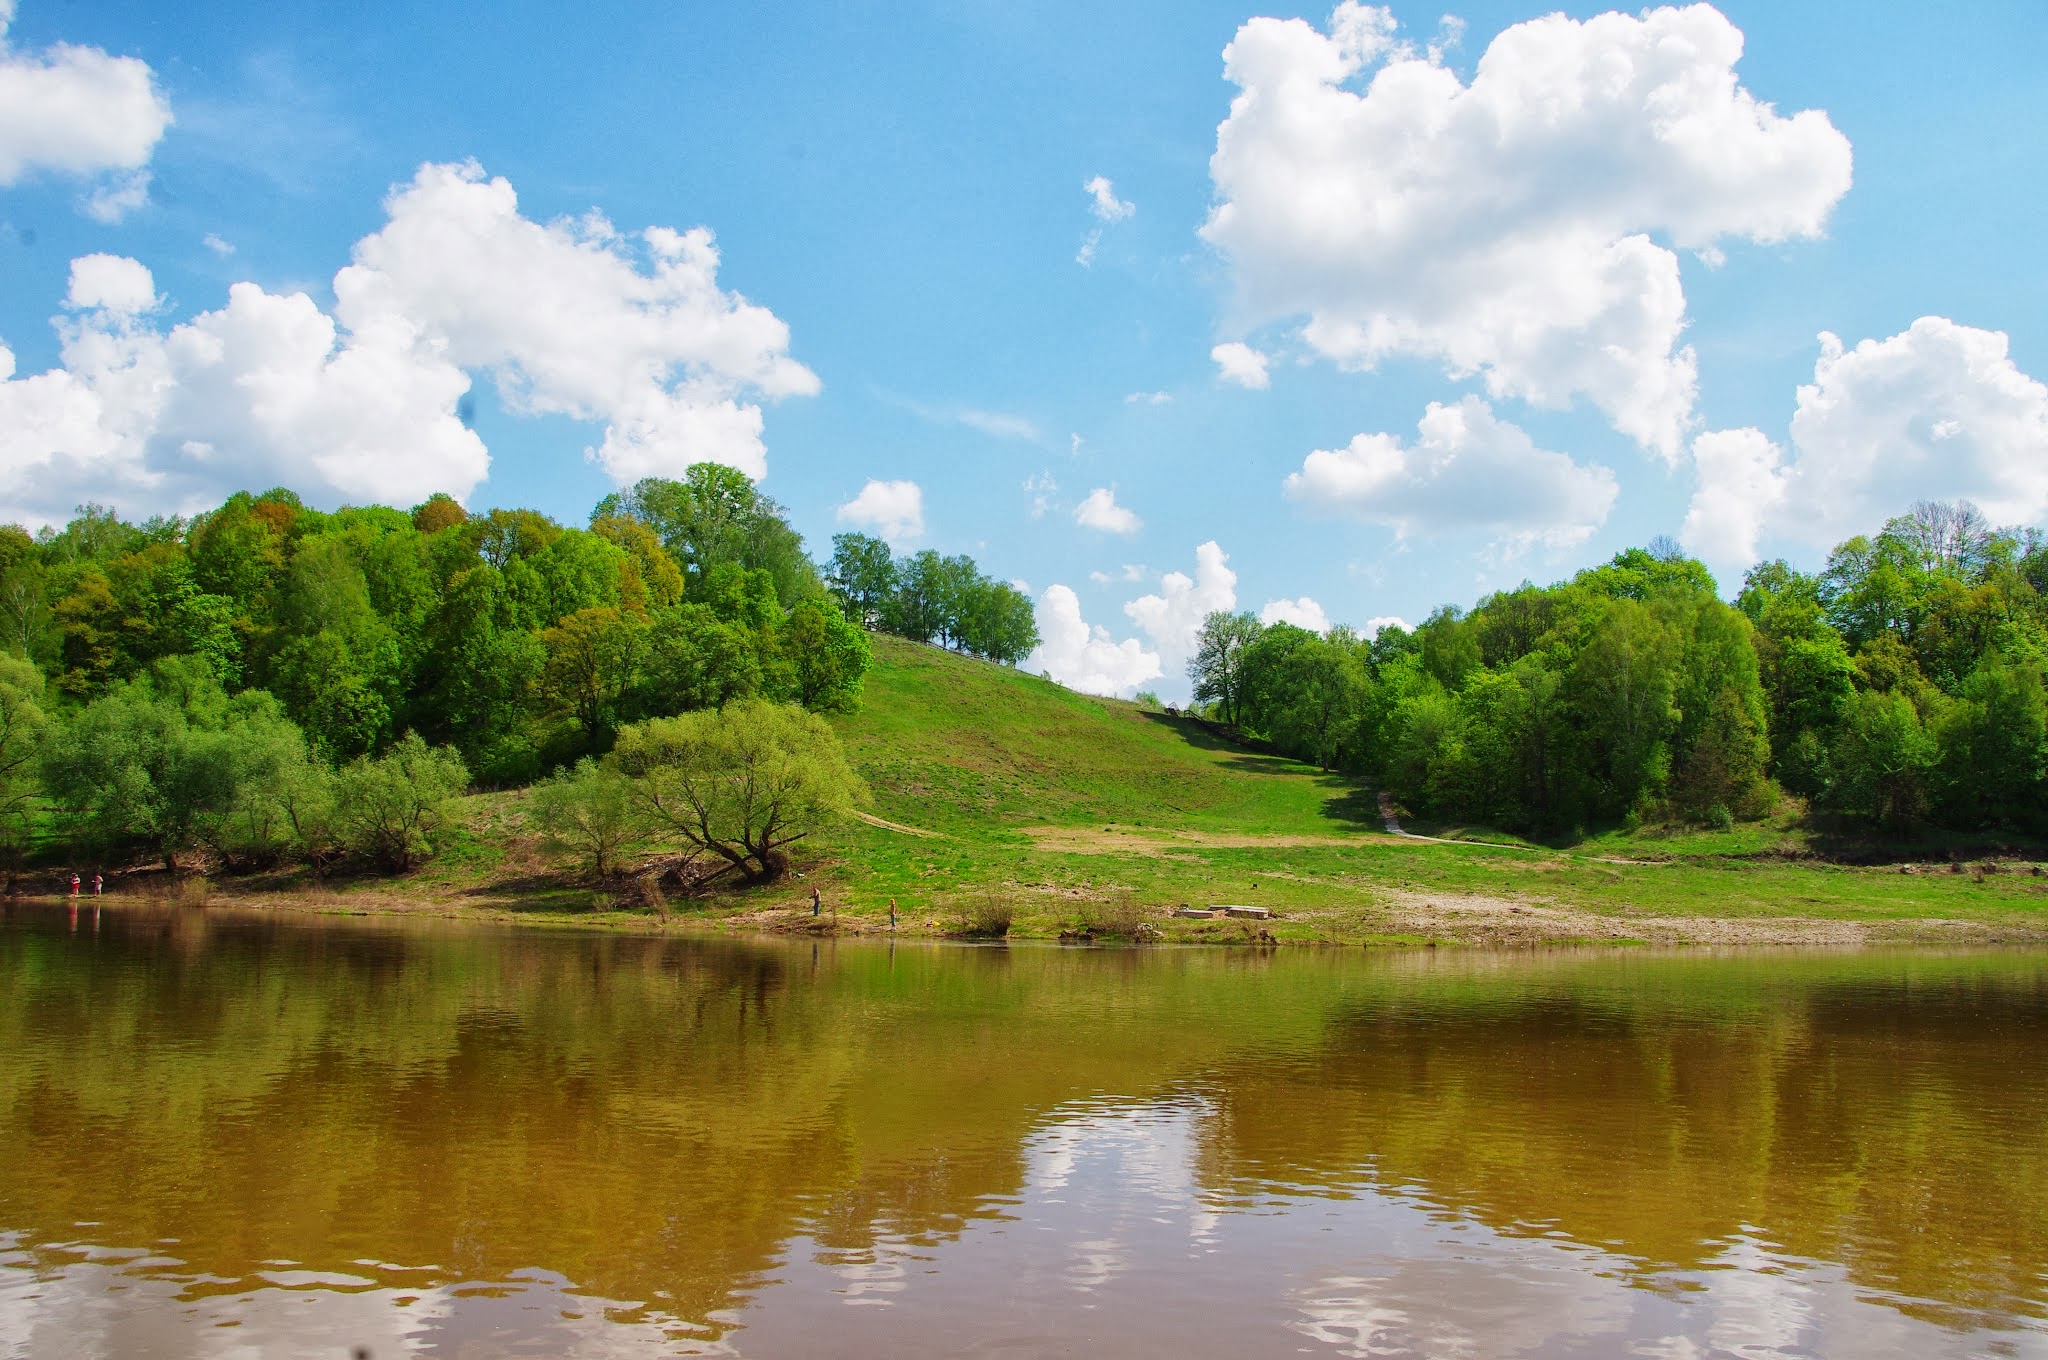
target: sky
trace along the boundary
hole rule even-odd
[[[841,531],[972,557],[1035,598],[1044,645],[1024,664],[1091,692],[1184,697],[1195,631],[1212,608],[1361,630],[1574,571],[1664,533],[1707,562],[1730,595],[1752,562],[1780,555],[1803,569],[1920,499],[1973,499],[1997,524],[2048,524],[2048,264],[2044,266],[2048,5],[1755,2],[1618,12],[1497,3],[1297,10],[1195,1],[1019,5],[982,0],[750,7],[605,3],[489,6],[0,2],[0,520],[59,525],[89,501],[133,517],[201,511],[236,490],[290,485],[314,505],[413,504],[435,491],[581,523],[607,490],[708,459],[744,469],[824,557]]]

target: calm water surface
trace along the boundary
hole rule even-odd
[[[15,910],[0,921],[0,1356],[646,1356],[2048,1356],[2048,952],[1413,955],[742,944],[133,910]]]

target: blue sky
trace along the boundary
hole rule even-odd
[[[822,556],[847,527],[974,557],[1039,597],[1045,670],[1088,689],[1179,693],[1191,627],[1214,605],[1361,625],[1570,571],[1663,532],[1679,536],[1733,588],[1757,555],[1817,565],[1829,544],[1923,498],[1974,497],[2002,522],[2048,522],[2048,283],[2039,246],[2048,127],[2034,58],[2048,46],[2048,8],[2021,0],[1970,7],[1748,3],[1617,15],[1505,5],[1292,10],[1215,4],[783,6],[771,26],[738,7],[615,5],[492,8],[19,3],[0,56],[0,336],[13,361],[0,390],[0,517],[57,521],[88,497],[135,515],[195,509],[240,486],[295,485],[317,502],[414,499],[442,484],[476,507],[528,504],[575,523],[615,481],[710,456],[754,471]]]

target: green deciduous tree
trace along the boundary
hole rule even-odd
[[[828,583],[849,618],[864,628],[874,628],[882,623],[885,608],[898,586],[898,571],[896,561],[887,543],[878,538],[856,533],[843,533],[833,537],[834,552],[828,571]]]
[[[645,840],[648,829],[645,804],[637,797],[631,781],[612,766],[601,765],[586,757],[575,766],[535,785],[532,804],[537,825],[553,847],[585,856],[598,877],[608,876],[617,869],[620,859]]]
[[[1215,611],[1206,616],[1198,636],[1196,651],[1187,668],[1196,701],[1215,702],[1225,723],[1239,722],[1243,685],[1243,666],[1246,652],[1262,633],[1262,626],[1254,614]]]
[[[0,652],[0,860],[15,863],[27,847],[34,799],[38,793],[37,764],[51,725],[44,708],[45,684],[42,674],[26,659]]]
[[[857,705],[863,677],[874,660],[866,632],[837,611],[814,599],[798,603],[776,636],[791,683],[791,697],[805,708],[816,712],[844,712]]]
[[[451,747],[430,747],[416,733],[408,732],[379,758],[359,757],[339,771],[334,784],[334,826],[342,847],[397,872],[412,868],[434,855],[436,837],[445,829],[453,810],[453,801],[468,785],[468,772],[459,754]]]
[[[720,857],[751,883],[778,878],[787,868],[786,847],[837,818],[865,797],[865,788],[851,770],[837,738],[821,718],[795,707],[748,699],[717,710],[654,720],[621,730],[610,762],[633,781],[634,794],[654,822],[689,845]]]

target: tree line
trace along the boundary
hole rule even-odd
[[[519,508],[472,515],[443,495],[404,511],[378,505],[319,512],[287,490],[238,494],[200,516],[131,522],[93,505],[59,531],[0,526],[0,848],[18,859],[39,832],[76,846],[143,848],[167,860],[200,849],[231,865],[353,855],[400,869],[427,853],[451,798],[469,785],[515,786],[610,751],[635,726],[754,702],[816,713],[851,709],[873,659],[866,624],[899,621],[910,634],[936,617],[934,636],[1012,662],[1037,641],[1028,599],[986,581],[968,558],[945,558],[943,609],[880,617],[814,563],[780,507],[734,469],[701,463],[679,480],[649,479],[600,501],[583,528]],[[993,634],[962,621],[993,609],[1006,620]],[[904,578],[928,578],[913,558]]]
[[[929,549],[898,558],[884,541],[866,535],[851,533],[837,535],[826,578],[849,618],[870,629],[879,629],[923,643],[933,643],[1012,666],[1029,654],[1040,642],[1031,599],[1015,586],[985,576],[969,556],[943,556]]]
[[[1318,766],[1375,776],[1416,813],[1549,835],[1664,818],[1724,825],[1765,814],[1783,792],[1806,798],[1813,807],[1895,830],[1921,823],[1956,829],[2048,829],[2048,700],[2048,543],[2035,531],[1994,529],[1972,505],[1922,502],[1872,535],[1842,542],[1815,575],[1774,560],[1753,567],[1731,606],[1706,568],[1663,539],[1546,588],[1526,584],[1482,598],[1469,611],[1445,606],[1412,631],[1389,626],[1370,639],[1340,626],[1326,636],[1221,611],[1207,618],[1188,674],[1212,715]]]

